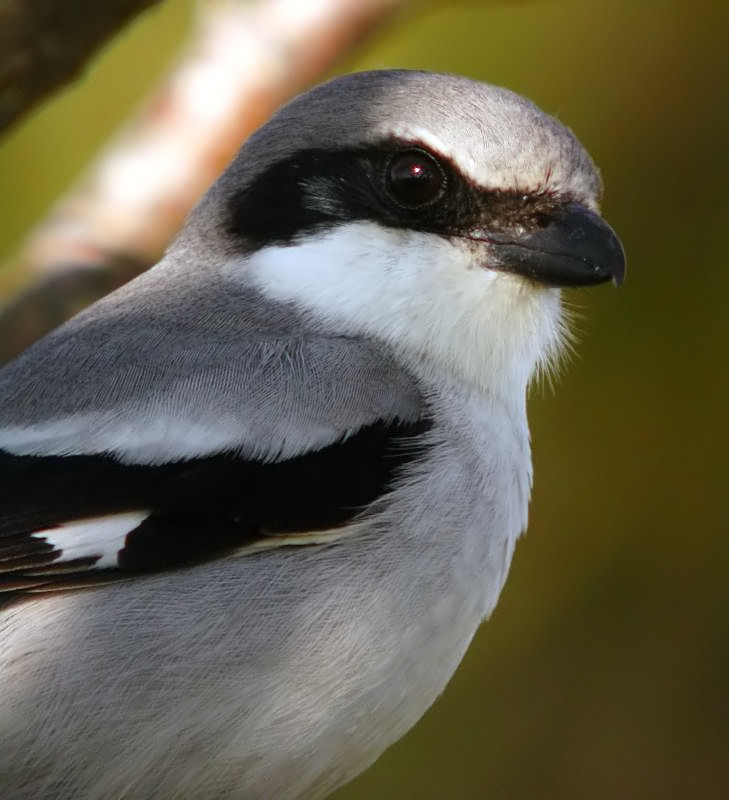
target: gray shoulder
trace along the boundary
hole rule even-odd
[[[417,420],[423,413],[423,402],[414,379],[383,350],[370,341],[325,334],[287,308],[274,306],[248,290],[229,296],[176,286],[173,304],[152,277],[119,290],[44,338],[0,371],[0,448],[16,454],[47,455],[110,453],[129,463],[155,463],[227,452],[268,459],[292,456],[337,440],[375,420]]]

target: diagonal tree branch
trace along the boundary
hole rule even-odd
[[[160,0],[77,0],[67,3],[56,0],[0,0],[0,114],[0,131],[5,131],[48,94],[73,81],[88,61],[108,39],[140,12],[153,5]]]

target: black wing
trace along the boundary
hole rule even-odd
[[[16,456],[0,450],[0,592],[44,591],[107,580],[130,574],[180,566],[290,534],[315,532],[343,526],[391,487],[400,469],[420,453],[427,421],[405,423],[377,422],[328,447],[274,463],[224,455],[155,466],[123,464],[109,456]],[[116,519],[120,522],[110,536],[103,523]],[[83,542],[79,542],[79,523],[83,523]]]

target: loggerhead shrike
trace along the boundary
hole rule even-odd
[[[0,784],[7,800],[174,800],[322,798],[368,766],[415,723],[443,690],[482,620],[489,616],[502,589],[516,540],[525,527],[532,471],[524,395],[531,376],[559,353],[563,327],[559,288],[622,281],[625,259],[618,238],[597,213],[601,182],[590,157],[566,128],[511,91],[448,75],[380,70],[336,79],[293,100],[252,136],[194,211],[160,263],[47,336],[0,371]]]

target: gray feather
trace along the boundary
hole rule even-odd
[[[36,344],[0,373],[0,448],[22,455],[114,453],[127,462],[150,463],[227,451],[269,459],[296,455],[313,446],[322,447],[375,420],[416,420],[423,408],[414,380],[381,349],[366,341],[323,334],[289,308],[265,301],[254,293],[220,280],[187,284],[170,274],[181,266],[167,260],[139,280],[109,296]],[[182,264],[194,272],[197,264]]]

